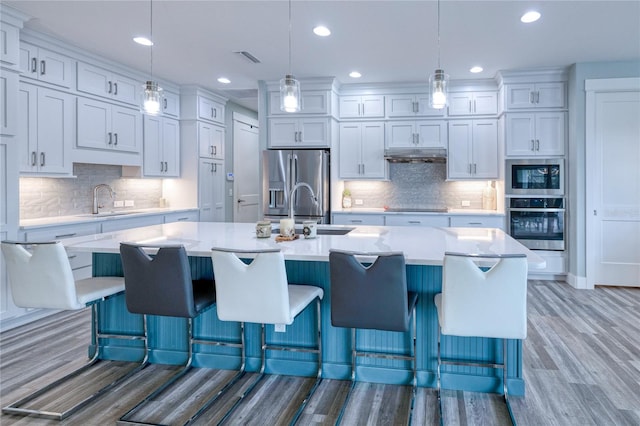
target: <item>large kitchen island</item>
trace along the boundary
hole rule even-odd
[[[124,241],[152,245],[180,244],[185,246],[192,266],[192,279],[213,277],[210,253],[212,247],[246,250],[280,247],[285,257],[289,282],[323,287],[325,294],[322,304],[323,378],[347,380],[350,376],[350,334],[348,330],[331,326],[330,308],[329,249],[338,249],[363,252],[401,251],[406,255],[408,288],[419,293],[417,309],[417,369],[419,386],[434,387],[437,361],[437,317],[433,298],[441,289],[443,256],[446,251],[485,254],[525,253],[531,270],[545,266],[543,259],[497,228],[363,227],[320,226],[318,238],[279,242],[274,238],[256,239],[255,224],[195,222],[179,222],[67,239],[63,242],[69,252],[93,252],[93,272],[95,276],[122,276],[122,268],[119,253],[119,243]],[[187,359],[186,319],[152,316],[149,321],[150,361],[154,363],[181,364]],[[444,388],[486,392],[499,392],[498,370],[460,366],[448,366],[442,371]],[[103,333],[142,334],[141,315],[130,314],[126,308],[124,293],[113,297],[102,303],[98,320]],[[443,357],[467,357],[489,361],[502,361],[501,343],[492,339],[444,337],[442,344]],[[411,367],[408,361],[379,359],[358,360],[358,376],[360,380],[397,384],[410,383]],[[267,341],[279,344],[294,343],[313,346],[315,339],[312,323],[316,320],[313,306],[307,308],[285,332],[276,332],[273,326],[267,326]],[[316,363],[313,353],[272,353],[268,352],[267,373],[311,376],[315,374]],[[218,321],[214,306],[195,320],[195,335],[200,338],[239,340],[240,327],[238,323]],[[234,348],[215,346],[196,346],[194,366],[223,369],[237,369],[240,365],[240,352]],[[407,333],[364,331],[359,333],[358,348],[364,350],[386,350],[409,352],[412,342]],[[100,339],[100,357],[112,360],[139,361],[143,355],[143,342]],[[509,340],[510,352],[508,377],[510,394],[524,395],[524,383],[522,373],[522,344]],[[247,371],[257,371],[260,364],[260,330],[258,325],[246,324]],[[96,348],[95,338],[89,348],[91,354]]]

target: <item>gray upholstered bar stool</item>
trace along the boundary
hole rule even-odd
[[[147,316],[152,315],[186,318],[188,330],[188,360],[182,369],[121,417],[118,424],[152,424],[131,419],[136,412],[187,373],[192,368],[193,344],[207,344],[218,345],[215,341],[193,339],[193,319],[215,303],[215,292],[213,280],[192,280],[188,256],[183,245],[154,246],[125,243],[120,243],[120,251],[124,275],[126,305],[129,312],[143,315],[145,346],[148,347]],[[145,249],[157,253],[152,257],[147,254]],[[202,411],[198,411],[189,421],[193,421]]]
[[[242,345],[241,349],[242,361],[241,367],[236,377],[243,375],[245,370],[244,323],[248,322],[261,324],[261,367],[257,377],[227,412],[220,422],[224,422],[264,376],[267,350],[306,352],[317,354],[318,362],[316,381],[300,405],[291,422],[295,424],[307,403],[317,388],[322,379],[321,315],[320,302],[323,297],[323,289],[310,285],[297,285],[288,283],[284,257],[279,249],[272,249],[248,251],[212,248],[212,258],[217,296],[217,314],[220,320],[240,322],[241,327]],[[317,348],[310,348],[305,346],[273,345],[266,342],[265,324],[282,325],[292,325],[296,316],[315,300],[316,302],[317,336]],[[254,258],[248,266],[239,258],[238,254],[255,254]]]
[[[26,308],[37,308],[67,310],[80,310],[90,305],[92,310],[92,334],[98,340],[104,338],[135,339],[139,336],[106,335],[99,332],[98,325],[98,315],[101,301],[124,290],[124,283],[122,277],[96,277],[75,281],[66,251],[60,242],[33,242],[29,243],[2,241],[1,247],[5,260],[12,297],[16,306]],[[87,364],[46,386],[3,408],[3,413],[24,415],[63,420],[100,396],[108,390],[132,375],[144,366],[144,361],[140,366],[112,382],[63,412],[40,409],[26,408],[28,403],[35,400],[68,380],[81,374],[99,361],[100,346],[97,340],[96,348],[93,356]]]
[[[502,369],[503,394],[512,424],[516,424],[508,398],[507,379],[507,339],[525,339],[527,335],[527,263],[525,254],[479,255],[446,252],[444,258],[442,292],[436,295],[434,300],[438,314],[438,351],[437,387],[440,417],[440,423],[443,424],[441,397],[441,364],[470,366]],[[454,336],[497,338],[502,339],[503,364],[447,359],[441,359],[441,335]],[[490,269],[484,270],[480,269],[481,265]]]
[[[336,425],[341,422],[346,407],[357,380],[357,357],[369,357],[408,360],[412,362],[413,377],[412,382],[412,396],[409,412],[408,421],[410,425],[416,390],[416,321],[415,310],[418,297],[417,293],[408,291],[407,286],[405,261],[403,253],[370,253],[330,250],[329,258],[331,283],[331,321],[333,326],[351,328],[352,333],[351,356],[351,386],[342,407]],[[412,331],[412,343],[410,355],[357,350],[357,329],[365,329],[402,332]],[[355,256],[375,257],[370,266],[364,266]]]

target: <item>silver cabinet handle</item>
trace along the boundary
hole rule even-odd
[[[40,73],[41,75],[45,75],[46,71],[46,62],[43,60],[41,60],[40,63]]]
[[[217,173],[217,164],[213,163],[212,166],[213,164],[213,172],[216,173]]]
[[[190,218],[186,217],[180,217],[182,218],[178,218],[177,221],[186,221]]]
[[[540,143],[538,139],[536,139],[536,151],[540,151],[539,150]]]
[[[163,169],[163,163],[164,162],[160,161],[160,172],[161,172],[165,171]]]
[[[167,101],[166,97],[163,101],[163,106],[164,104],[163,109],[166,110],[167,108]]]
[[[302,131],[299,131],[299,142],[303,142],[303,135]]]
[[[37,58],[33,57],[32,59],[32,63],[31,72],[33,73],[37,72]]]
[[[350,222],[353,223],[361,223],[364,221],[357,219],[350,219]]]
[[[168,172],[168,162],[165,161],[164,163],[165,167],[165,172]]]
[[[408,223],[411,224],[421,224],[421,221],[413,220],[409,220]]]
[[[482,223],[480,222],[469,222],[466,224],[471,225],[482,225]]]
[[[31,155],[32,163],[31,165],[34,166],[36,166],[37,162],[37,155],[36,151],[33,151]]]
[[[536,91],[536,104],[539,104],[539,98],[540,96],[539,91]]]
[[[210,163],[210,172],[213,173],[214,171],[214,164],[212,163]]]
[[[365,172],[365,164],[362,164],[362,173],[364,176]]]
[[[216,118],[217,118],[217,110],[215,107],[213,110],[213,117]]]
[[[118,86],[117,82],[115,83],[114,84],[114,95],[117,95],[118,93]]]
[[[477,163],[473,163],[473,173],[476,174],[477,174]]]
[[[112,143],[112,132],[108,132],[108,144],[111,145]]]
[[[532,90],[530,93],[529,99],[529,103],[532,104],[534,103],[534,93]]]
[[[213,152],[212,153],[213,155],[217,155],[217,147],[215,146],[211,147],[213,148]]]
[[[359,102],[358,107],[358,114],[359,116],[362,115],[361,110],[361,105]]]
[[[69,233],[67,234],[56,235],[55,237],[56,239],[59,238],[63,238],[72,237],[76,235],[76,233]]]
[[[117,145],[118,143],[118,133],[114,133],[114,145]]]
[[[110,80],[108,83],[109,87],[108,92],[110,95],[112,92],[112,87],[113,89],[112,83]]]
[[[41,167],[45,166],[45,154],[46,153],[42,152],[40,154],[40,165]]]
[[[469,111],[470,113],[473,112],[472,109],[472,102],[473,101],[469,100]]]
[[[213,119],[214,115],[214,108],[211,108],[211,116]]]
[[[535,140],[533,139],[531,139],[531,151],[535,151]]]
[[[474,98],[473,103],[473,112],[476,113],[477,111],[476,101]]]
[[[365,114],[365,106],[366,105],[362,104],[362,116],[366,115]]]

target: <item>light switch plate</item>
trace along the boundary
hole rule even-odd
[[[362,199],[356,199],[354,200],[355,204],[356,205],[362,205],[364,204]]]
[[[461,206],[464,207],[469,207],[470,205],[470,201],[468,200],[462,200],[461,202]]]
[[[134,200],[125,200],[124,203],[125,207],[133,207],[134,205]]]
[[[122,200],[118,200],[120,201],[114,201],[114,207],[123,207],[124,205],[124,201]]]

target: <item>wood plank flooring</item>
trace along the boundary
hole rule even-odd
[[[598,288],[592,291],[573,289],[565,283],[531,280],[528,286],[528,337],[524,344],[524,373],[527,395],[523,398],[512,397],[513,411],[519,424],[524,426],[640,425],[640,289],[620,288]],[[0,334],[0,402],[3,406],[65,374],[86,361],[86,347],[89,336],[90,311],[86,310],[78,313],[64,313]],[[63,422],[2,414],[1,425],[114,425],[118,418],[180,368],[175,366],[151,365]],[[258,425],[285,425],[292,418],[299,403],[313,383],[313,379],[266,375],[234,413],[227,424]],[[181,424],[191,416],[198,404],[213,395],[234,372],[222,370],[193,369],[187,376],[135,415],[136,420]],[[344,425],[405,425],[411,389],[405,386],[358,383],[343,419]],[[445,425],[509,425],[508,415],[501,396],[448,390],[443,391]],[[42,399],[39,404],[68,406],[104,383],[134,367],[132,363],[100,362],[92,372]],[[334,425],[349,385],[347,381],[324,380],[297,423],[303,425]],[[412,425],[438,425],[436,393],[433,389],[418,388],[412,420]],[[198,425],[216,424],[256,374],[248,374],[197,421]]]

